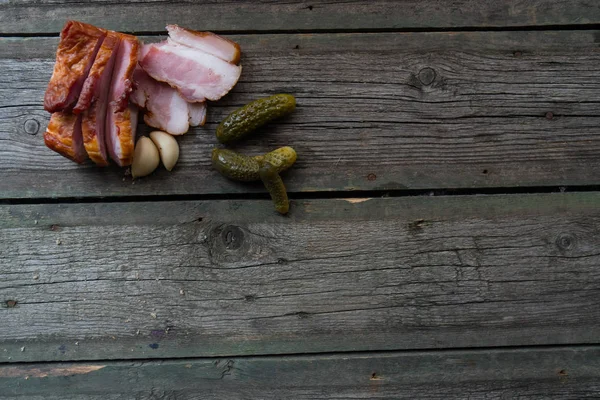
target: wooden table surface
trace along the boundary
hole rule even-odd
[[[576,399],[600,397],[600,3],[593,0],[503,0],[210,1],[0,0],[0,355],[0,399],[279,399],[470,398]],[[243,75],[231,94],[209,107],[207,126],[193,129],[180,140],[181,157],[176,169],[133,182],[121,169],[75,165],[44,147],[42,134],[50,118],[41,104],[52,69],[58,33],[67,18],[139,35],[147,42],[164,39],[166,23],[224,34],[242,45]],[[259,153],[286,144],[296,148],[300,160],[285,178],[293,202],[289,217],[276,216],[262,186],[228,182],[209,167],[215,127],[229,112],[253,99],[282,91],[297,96],[297,112],[244,143],[244,152]]]

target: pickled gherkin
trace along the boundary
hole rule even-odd
[[[271,164],[276,168],[278,173],[285,171],[293,165],[297,159],[297,155],[294,149],[290,147],[283,147],[272,151],[264,155],[251,157],[226,149],[213,149],[212,156],[212,164],[221,174],[232,180],[245,181],[256,181],[260,180],[259,170],[260,166],[267,162]]]
[[[218,141],[224,144],[230,144],[244,137],[261,126],[275,119],[291,113],[295,109],[296,103],[294,96],[287,94],[278,94],[269,97],[256,100],[251,102],[227,116],[217,127],[216,134]]]
[[[297,152],[291,147],[287,146],[279,148],[268,153],[263,156],[259,156],[255,157],[260,162],[267,162],[273,165],[277,168],[278,174],[286,170],[292,166],[295,162],[297,158]]]
[[[260,165],[256,158],[248,156],[226,149],[213,149],[212,154],[212,164],[221,174],[230,179],[240,181],[256,181],[260,179],[259,172]]]
[[[271,197],[275,206],[276,211],[282,214],[287,214],[289,210],[289,202],[285,186],[279,174],[276,166],[266,161],[260,168],[259,173],[260,177]]]

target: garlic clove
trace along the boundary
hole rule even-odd
[[[131,171],[133,179],[146,176],[150,174],[158,167],[160,160],[159,151],[150,138],[146,137],[141,137],[136,143]]]
[[[150,137],[158,149],[160,154],[160,157],[164,166],[168,171],[172,170],[178,160],[179,154],[179,147],[177,142],[175,138],[171,135],[165,132],[161,131],[154,131],[150,133]]]

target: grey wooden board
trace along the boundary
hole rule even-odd
[[[294,201],[289,217],[276,216],[269,201],[214,201],[21,205],[0,205],[0,362],[180,357],[491,346],[598,343],[600,338],[599,193],[536,195],[466,196]]]
[[[595,347],[565,347],[486,350],[373,353],[308,356],[202,359],[156,362],[113,362],[4,365],[0,367],[0,399],[12,399],[16,396],[24,396],[28,399],[149,399],[284,399],[372,399],[395,398],[418,399],[509,399],[570,399],[597,398],[600,393],[600,349]]]
[[[33,0],[20,0],[16,2],[3,3],[0,15],[0,34],[51,33],[59,32],[66,19],[77,19],[117,30],[138,32],[163,31],[166,23],[175,23],[195,29],[219,31],[362,30],[421,28],[498,27],[561,25],[568,24],[588,24],[600,22],[600,9],[595,1],[589,0],[558,1],[554,0],[520,0],[498,1],[458,0],[440,2],[435,0],[415,0],[309,1],[292,0],[283,2],[262,0],[224,1],[153,1],[129,0],[116,3],[112,0],[81,1]]]
[[[42,109],[43,93],[51,73],[57,40],[53,38],[0,39],[0,66],[5,76],[0,85],[0,198],[115,196],[174,194],[242,193],[264,191],[260,184],[248,185],[227,181],[210,168],[210,151],[216,144],[214,128],[229,112],[253,99],[279,92],[290,92],[297,96],[299,107],[292,116],[273,124],[237,148],[253,155],[287,144],[297,148],[300,160],[285,178],[289,191],[376,190],[597,184],[600,173],[600,140],[598,134],[598,112],[600,108],[600,51],[597,31],[570,32],[506,32],[340,34],[297,35],[293,34],[232,36],[242,45],[244,72],[232,94],[209,108],[207,126],[192,131],[180,139],[181,160],[172,174],[162,170],[134,184],[119,168],[103,170],[90,165],[81,167],[46,149],[41,138],[49,117]],[[436,75],[431,85],[427,80],[427,67]],[[547,111],[555,114],[552,119],[545,118]]]

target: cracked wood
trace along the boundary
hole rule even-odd
[[[295,94],[299,106],[293,115],[270,125],[242,144],[244,153],[260,154],[279,146],[291,145],[298,151],[298,163],[286,174],[285,181],[290,192],[531,186],[596,184],[600,169],[597,111],[600,105],[600,50],[597,45],[599,33],[594,31],[552,32],[494,32],[373,34],[265,35],[232,36],[243,48],[244,75],[231,94],[222,101],[210,105],[206,127],[194,129],[180,139],[181,157],[172,174],[161,168],[150,177],[134,183],[119,169],[76,165],[45,148],[41,134],[49,119],[42,107],[43,92],[50,76],[57,40],[48,38],[4,39],[0,42],[0,67],[5,72],[0,91],[0,198],[15,198],[240,193],[265,191],[261,184],[241,184],[224,179],[210,167],[210,152],[215,145],[214,128],[228,113],[251,100],[281,91]]]
[[[212,201],[22,205],[0,205],[0,361],[81,360],[271,354],[339,351],[595,343],[600,325],[600,293],[599,254],[600,194],[594,193],[539,195],[420,197],[371,199],[353,203],[343,199],[294,201],[288,218],[275,215],[269,201]]]

